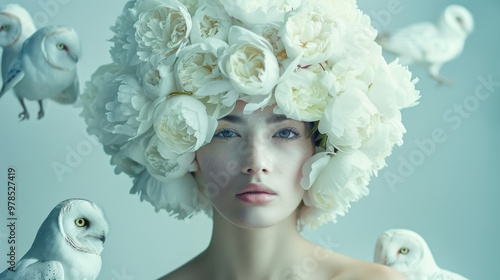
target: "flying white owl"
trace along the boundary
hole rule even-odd
[[[11,63],[20,51],[25,40],[29,38],[36,30],[36,27],[30,14],[21,6],[17,4],[10,4],[0,7],[0,46],[3,50],[2,59],[2,77],[5,81],[5,76]]]
[[[38,100],[40,107],[38,118],[42,118],[44,114],[42,102],[43,99],[50,98],[62,104],[69,104],[75,102],[79,93],[79,82],[77,74],[77,63],[78,59],[81,54],[81,48],[79,36],[73,28],[64,26],[50,26],[39,29],[29,38],[25,42],[20,52],[10,66],[0,93],[0,97],[13,87],[17,96],[23,108],[23,112],[19,114],[20,120],[29,119],[29,114],[24,103],[24,98],[31,100]]]
[[[452,81],[443,77],[439,73],[440,69],[444,63],[459,56],[462,52],[466,38],[472,32],[474,25],[473,15],[464,7],[459,5],[450,5],[444,11],[437,24],[426,22],[414,24],[395,32],[387,33],[381,33],[377,38],[377,42],[381,45],[384,50],[391,52],[399,56],[401,64],[421,64],[428,67],[429,74],[439,82],[448,85],[453,85]]]
[[[393,268],[405,275],[407,280],[466,280],[468,279],[455,273],[439,268],[436,263],[428,246],[423,238],[415,232],[404,229],[391,229],[380,234],[376,244],[374,256],[374,262],[380,264],[386,265]]]
[[[104,242],[109,230],[108,225],[100,208],[92,202],[84,199],[68,199],[58,204],[50,213],[41,226],[30,249],[17,263],[14,272],[8,269],[0,274],[0,279],[6,280],[95,280],[99,274],[101,267],[101,254]]]

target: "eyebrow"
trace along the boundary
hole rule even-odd
[[[220,119],[221,120],[237,124],[244,124],[247,122],[242,117],[235,115],[229,114],[231,115],[226,115],[226,116]],[[290,119],[285,116],[287,115],[280,114],[278,115],[273,115],[267,119],[266,118],[266,123],[270,124],[274,124],[288,120]]]

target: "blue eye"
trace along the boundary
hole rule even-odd
[[[280,130],[278,133],[273,136],[274,137],[282,138],[287,139],[292,139],[296,138],[300,136],[300,134],[298,131],[294,131],[294,129],[292,128],[287,128]]]
[[[233,137],[237,137],[238,135],[237,133],[232,130],[228,129],[223,129],[217,133],[212,137],[217,138],[222,138],[224,139]]]

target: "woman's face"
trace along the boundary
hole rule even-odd
[[[196,153],[196,159],[199,166],[199,171],[196,175],[199,184],[205,188],[214,207],[221,215],[234,224],[243,227],[254,228],[267,227],[278,223],[291,215],[296,209],[302,199],[304,191],[300,185],[303,163],[314,154],[314,144],[309,136],[310,130],[309,123],[288,119],[283,115],[277,115],[273,113],[273,107],[267,107],[249,114],[242,113],[245,102],[238,101],[232,113],[218,121],[218,126],[211,142],[199,149]]]

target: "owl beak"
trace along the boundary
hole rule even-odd
[[[104,244],[106,237],[104,235],[100,235],[99,237],[99,241],[100,239]]]

